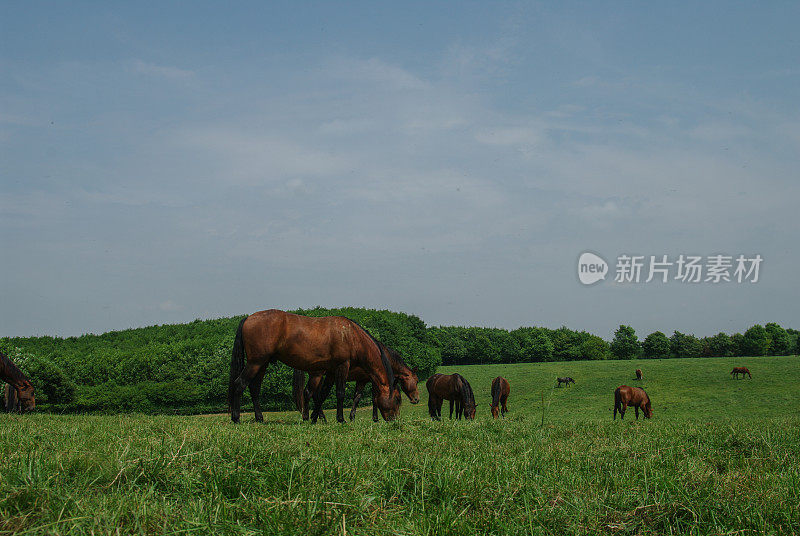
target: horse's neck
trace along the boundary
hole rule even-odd
[[[6,362],[0,361],[0,380],[4,381],[13,387],[19,389],[24,386],[27,379],[15,366],[11,366],[9,360],[3,360]]]

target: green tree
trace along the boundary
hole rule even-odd
[[[770,340],[770,346],[768,350],[768,355],[777,355],[782,356],[791,354],[793,349],[792,339],[786,330],[776,323],[768,323],[764,326]]]
[[[678,331],[675,331],[670,339],[670,350],[673,356],[679,358],[684,358],[699,357],[702,353],[703,348],[700,340],[695,336],[691,334],[684,334]]]
[[[730,336],[730,344],[731,348],[730,351],[732,356],[745,356],[744,347],[744,336],[740,333],[735,333]]]
[[[794,355],[800,355],[800,331],[789,328],[787,332],[790,336],[792,340],[791,347]]]
[[[769,334],[763,326],[757,324],[748,329],[744,335],[742,347],[744,355],[751,356],[761,356],[766,355],[769,350],[770,344]]]
[[[732,339],[726,334],[721,332],[708,339],[708,343],[710,355],[714,357],[727,357],[733,355],[734,345]]]
[[[599,336],[590,335],[585,338],[580,347],[581,355],[581,359],[594,360],[602,360],[610,358],[610,348],[608,343]]]
[[[643,357],[648,358],[670,358],[670,341],[664,333],[660,331],[656,331],[647,336],[642,345],[643,353]]]
[[[616,331],[615,336],[610,346],[611,352],[616,359],[632,359],[638,357],[641,352],[641,346],[633,328],[625,325],[621,325]]]

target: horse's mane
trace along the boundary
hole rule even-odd
[[[411,370],[411,369],[398,352],[392,348],[385,345],[384,346],[386,349],[393,366],[395,366],[398,368],[403,368]]]
[[[390,389],[394,389],[395,382],[393,370],[387,356],[386,346],[384,345],[374,337],[362,326],[357,322],[349,318],[344,317],[362,330],[376,345],[379,351],[382,363],[387,374]]]
[[[0,379],[7,381],[12,381],[20,383],[30,381],[27,377],[4,353],[0,352]]]
[[[499,405],[500,394],[501,390],[500,385],[501,382],[495,379],[492,384],[491,388],[492,404],[495,407]]]
[[[468,381],[459,374],[455,373],[454,375],[459,381],[459,391],[462,399],[462,403],[466,406],[468,405],[475,406],[474,394]]]

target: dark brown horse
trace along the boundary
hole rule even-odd
[[[743,379],[746,374],[751,380],[753,378],[752,377],[748,368],[746,367],[734,367],[730,374],[735,378],[737,378],[740,373]]]
[[[642,381],[643,379],[643,374],[640,368],[635,370],[636,380]]]
[[[344,422],[343,407],[346,381],[351,367],[361,367],[372,382],[378,408],[385,420],[392,420],[396,417],[399,406],[393,394],[394,376],[388,357],[380,344],[360,326],[352,320],[342,317],[307,317],[277,310],[268,310],[252,314],[240,322],[234,341],[230,371],[228,399],[231,418],[234,423],[239,422],[242,391],[249,385],[256,421],[264,421],[259,401],[260,388],[268,363],[280,361],[290,366],[313,374],[326,373],[324,383],[314,396],[315,408],[310,420],[316,422],[324,402],[335,380],[337,401],[337,421]]]
[[[450,416],[452,420],[454,403],[456,410],[456,419],[460,420],[463,413],[464,418],[470,420],[475,419],[476,407],[473,391],[469,383],[460,374],[445,375],[436,373],[427,380],[426,385],[429,395],[429,414],[435,420],[441,420],[441,407],[444,400],[450,400]]]
[[[492,402],[490,405],[493,418],[497,418],[499,415],[503,417],[508,411],[507,404],[507,400],[510,393],[510,384],[505,378],[497,376],[492,382],[491,389]]]
[[[380,343],[388,356],[396,383],[408,397],[412,404],[419,403],[418,380],[416,371],[409,368],[398,352]],[[305,372],[295,369],[293,377],[293,397],[296,406],[303,416],[303,420],[308,420],[309,401],[323,380],[323,373],[311,374],[306,385],[305,380]],[[356,382],[353,404],[350,414],[350,421],[354,420],[357,407],[363,396],[363,390],[370,380],[368,375],[361,367],[351,367],[348,374],[347,382]],[[373,420],[378,422],[378,407],[373,396]],[[320,412],[320,417],[325,420],[324,413]],[[392,395],[399,398],[399,393]]]
[[[11,406],[13,411],[23,412],[32,411],[35,407],[35,401],[34,388],[30,381],[6,355],[0,352],[0,380],[7,382],[9,385],[7,398],[5,396],[6,404],[6,408],[8,408],[8,400],[13,397],[15,400]]]
[[[561,387],[562,383],[569,387],[570,383],[574,384],[575,382],[574,378],[568,377],[558,377],[557,380],[557,387]]]
[[[624,385],[617,388],[614,394],[615,398],[614,415],[615,420],[618,410],[623,420],[627,408],[629,405],[635,408],[636,419],[638,420],[639,409],[642,409],[645,418],[652,418],[652,409],[649,397],[644,390],[638,387],[631,387]]]

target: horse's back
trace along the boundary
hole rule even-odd
[[[438,373],[430,377],[426,383],[426,387],[430,393],[442,398],[449,400],[454,400],[460,390],[459,385],[463,379],[460,375],[456,373],[449,375]]]
[[[242,333],[248,360],[257,356],[281,360],[294,367],[310,372],[316,372],[329,369],[332,363],[350,361],[353,366],[361,363],[363,357],[373,351],[379,351],[370,336],[353,321],[341,316],[309,317],[274,309],[255,312],[248,316],[242,325]]]
[[[647,395],[643,389],[636,387],[632,387],[625,385],[621,385],[615,391],[615,400],[619,400],[628,404],[634,404],[640,401],[647,400]]]

